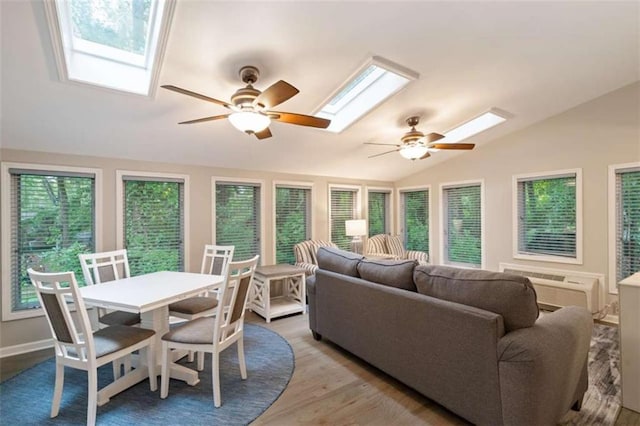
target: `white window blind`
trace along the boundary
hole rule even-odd
[[[276,219],[276,263],[280,264],[284,263],[295,264],[295,256],[293,250],[293,246],[300,242],[311,238],[311,188],[276,186],[276,205],[275,209]]]
[[[345,223],[346,220],[356,219],[357,199],[356,201],[357,190],[347,189],[332,188],[330,192],[330,207],[331,241],[344,250],[350,250],[350,244],[352,237],[346,236]]]
[[[443,188],[444,226],[444,240],[445,244],[444,257],[444,263],[448,264],[473,267],[482,267],[482,231],[481,208],[481,186],[476,184],[464,186]]]
[[[10,201],[11,229],[11,311],[17,311],[31,309],[40,306],[27,273],[28,268],[49,272],[74,271],[79,284],[84,285],[83,277],[77,254],[95,251],[95,175],[88,173],[61,172],[33,170],[9,169],[11,181]]]
[[[518,251],[522,254],[533,254],[558,256],[570,258],[576,258],[576,173],[568,175],[518,179]]]
[[[224,182],[216,182],[216,198],[215,202],[216,208],[216,245],[235,245],[234,257],[235,261],[248,259],[256,255],[260,255],[260,184]]]
[[[387,191],[382,191],[370,190],[368,193],[368,235],[369,237],[380,234],[385,234],[389,233],[389,217],[390,193]]]
[[[616,171],[616,181],[615,185],[616,199],[616,276],[617,282],[639,271],[640,271],[640,169],[634,168],[634,169],[622,170]]]
[[[124,246],[127,250],[131,274],[136,275],[164,270],[179,271],[184,271],[184,181],[180,179],[172,179],[129,176],[123,176],[123,236]]]
[[[403,236],[406,250],[413,250],[429,252],[429,193],[427,189],[422,190],[408,191],[402,191],[402,200]]]

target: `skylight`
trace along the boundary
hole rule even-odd
[[[504,122],[507,119],[494,111],[489,111],[481,115],[460,125],[445,133],[445,138],[438,140],[437,143],[453,143],[461,141]]]
[[[54,0],[45,2],[58,68],[62,80],[70,80],[137,94],[149,95],[153,82],[159,73],[159,59],[162,55],[174,6],[174,0]]]
[[[399,65],[380,57],[374,57],[369,60],[357,71],[339,88],[329,98],[314,114],[319,117],[330,119],[332,124],[326,129],[336,133],[341,132],[385,100],[400,90],[410,82],[418,78],[418,74]]]

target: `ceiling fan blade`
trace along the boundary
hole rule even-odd
[[[366,142],[362,144],[373,145],[390,146],[394,146],[399,147],[402,145],[397,144],[379,143],[374,143]]]
[[[190,96],[220,105],[230,109],[232,109],[232,105],[226,102],[215,99],[195,92],[180,88],[176,86],[170,85],[162,85],[161,87],[165,89]]]
[[[435,133],[430,133],[421,138],[426,143],[432,143],[444,138],[445,136],[441,134],[437,133],[433,132]]]
[[[285,112],[273,111],[269,111],[268,115],[274,120],[286,123],[299,125],[304,126],[320,128],[326,128],[330,125],[331,121],[327,119],[311,116],[300,114]]]
[[[417,160],[427,159],[426,158],[430,157],[430,153],[428,152],[427,152],[422,156]]]
[[[443,150],[470,150],[474,148],[475,144],[467,143],[436,143],[434,144],[429,144],[429,148],[433,148]]]
[[[280,80],[263,91],[254,101],[254,105],[260,104],[264,106],[264,108],[269,109],[282,103],[299,93],[298,89],[283,80]]]
[[[255,136],[260,140],[268,138],[272,136],[272,134],[269,128],[268,127],[263,130],[259,132],[254,133]]]
[[[379,156],[386,155],[386,154],[399,151],[401,149],[396,149],[394,150],[393,150],[376,154],[370,156],[367,158],[374,158]]]
[[[231,114],[222,114],[224,115],[219,115],[207,117],[177,123],[180,124],[191,124],[203,122],[212,121],[223,119],[228,117]]]

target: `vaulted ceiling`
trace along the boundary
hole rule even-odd
[[[469,140],[482,145],[639,79],[639,40],[640,2],[310,2],[178,1],[158,84],[173,84],[226,101],[241,84],[237,74],[241,65],[259,66],[262,75],[255,87],[263,89],[281,78],[299,88],[300,93],[277,109],[310,114],[372,55],[381,56],[420,73],[420,78],[340,134],[278,123],[271,125],[274,136],[262,142],[239,132],[225,120],[185,126],[176,122],[227,112],[219,106],[160,89],[150,99],[59,81],[43,4],[39,1],[1,1],[2,26],[1,99],[2,112],[1,147],[8,148],[259,170],[384,180],[396,180],[458,155],[474,156],[474,152],[439,152],[424,161],[407,161],[395,153],[371,159],[367,157],[385,150],[362,142],[396,143],[407,128],[404,121],[409,115],[421,115],[420,131],[441,133],[494,107],[510,113],[510,120]]]

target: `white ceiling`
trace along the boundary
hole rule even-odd
[[[310,114],[371,55],[379,55],[420,73],[419,79],[341,134],[279,123],[270,126],[275,137],[262,141],[238,132],[226,121],[178,126],[176,122],[227,112],[222,107],[161,89],[150,99],[69,83],[62,83],[58,78],[42,1],[1,1],[2,26],[1,147],[10,148],[247,169],[394,181],[457,155],[474,156],[474,151],[452,153],[440,151],[425,161],[406,161],[395,153],[372,159],[367,156],[384,151],[385,147],[367,146],[362,142],[396,142],[407,129],[403,120],[411,115],[422,115],[419,131],[441,133],[493,107],[512,113],[510,121],[469,140],[481,145],[639,79],[639,38],[640,2],[301,2],[234,2],[178,0],[159,84],[172,84],[226,101],[242,84],[236,74],[241,65],[257,65],[263,74],[255,87],[262,90],[281,78],[299,88],[299,94],[276,109]]]

